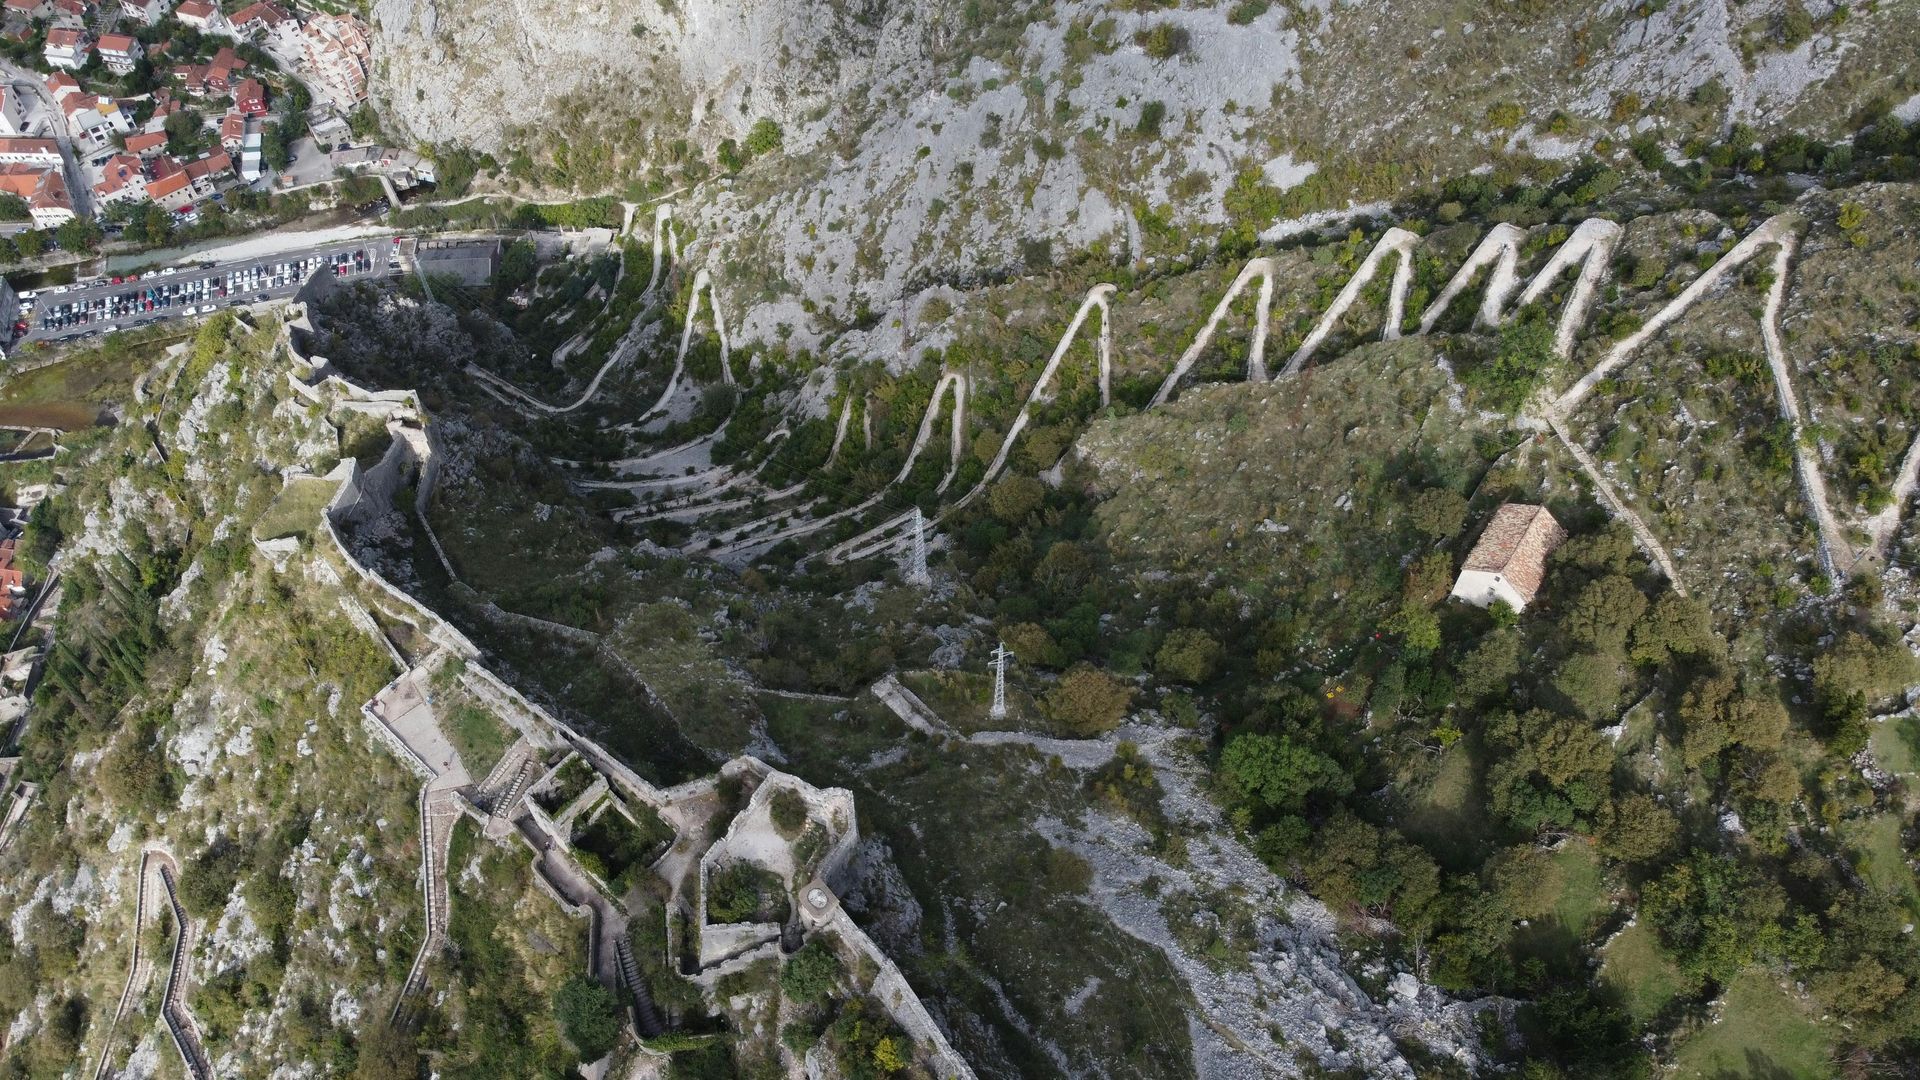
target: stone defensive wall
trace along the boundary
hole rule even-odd
[[[826,883],[844,872],[860,837],[852,793],[840,788],[821,789],[749,755],[732,759],[711,776],[663,789],[645,780],[601,746],[527,698],[478,661],[482,651],[456,627],[357,558],[338,528],[394,512],[394,500],[410,477],[417,483],[414,510],[424,526],[441,458],[430,432],[429,418],[411,391],[369,391],[331,372],[329,361],[305,350],[314,333],[306,302],[333,285],[315,280],[303,288],[290,307],[282,341],[292,362],[287,382],[309,402],[384,417],[394,438],[379,462],[365,470],[349,457],[326,477],[340,481],[336,493],[320,514],[320,527],[351,572],[398,604],[402,616],[449,655],[463,660],[459,681],[536,747],[549,750],[565,744],[589,764],[620,796],[649,806],[683,834],[689,819],[682,805],[711,796],[722,777],[752,775],[760,780],[744,809],[734,817],[723,837],[701,858],[696,912],[702,929],[701,954],[706,958],[705,890],[710,871],[721,856],[763,861],[769,835],[789,855],[782,870],[803,918],[817,929],[827,929],[879,971],[869,990],[932,1058],[939,1077],[973,1079],[973,1070],[958,1055],[897,966],[841,908]],[[778,790],[794,791],[806,806],[809,821],[827,830],[832,840],[807,881],[795,881],[790,846],[772,826],[768,801]],[[378,716],[371,701],[361,707],[362,722],[371,735],[424,780],[434,777],[431,768]],[[571,902],[536,866],[535,884],[574,917],[596,918],[591,908]],[[538,829],[559,841],[564,830],[530,802]],[[770,927],[773,936],[756,948],[778,949],[782,927],[745,924],[719,931],[751,928],[756,936]],[[426,532],[444,565],[446,557],[428,526]],[[423,861],[423,876],[433,872]]]

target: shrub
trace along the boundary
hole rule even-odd
[[[1156,654],[1155,669],[1162,677],[1192,684],[1203,682],[1211,675],[1221,656],[1222,649],[1218,641],[1204,631],[1193,628],[1182,628],[1171,632]]]
[[[1248,25],[1270,10],[1270,0],[1239,0],[1229,11],[1228,18],[1232,25]]]
[[[779,148],[783,144],[784,132],[780,125],[771,119],[763,117],[757,120],[751,128],[744,144],[745,149],[750,156],[758,156]]]
[[[554,1006],[556,1017],[566,1037],[574,1046],[582,1062],[597,1061],[611,1052],[618,1041],[620,1026],[616,1011],[617,1005],[613,994],[594,980],[580,974],[568,980],[556,994]]]
[[[1144,138],[1157,138],[1166,113],[1166,107],[1163,101],[1154,100],[1143,103],[1140,113],[1133,130],[1135,135]]]
[[[1814,30],[1814,20],[1801,0],[1788,0],[1779,20],[1778,32],[1782,46],[1787,49],[1794,49],[1812,37]]]
[[[818,937],[809,941],[786,961],[780,976],[781,989],[788,998],[804,1003],[811,1004],[826,1000],[838,983],[843,969],[835,951]]]
[[[1184,54],[1191,48],[1191,37],[1189,31],[1171,22],[1162,21],[1135,33],[1134,43],[1142,48],[1148,56],[1157,61],[1165,61]]]
[[[804,801],[794,789],[782,787],[770,797],[768,807],[771,820],[782,836],[789,840],[798,837],[807,823],[807,813]]]
[[[1487,123],[1496,130],[1507,131],[1519,127],[1524,118],[1524,111],[1519,104],[1512,102],[1501,102],[1490,106],[1486,113]]]
[[[1132,688],[1091,665],[1082,664],[1071,669],[1045,696],[1043,704],[1047,715],[1076,735],[1091,736],[1101,734],[1117,725],[1125,715],[1132,696]]]

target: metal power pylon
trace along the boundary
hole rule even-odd
[[[1005,686],[1005,678],[1008,661],[1013,658],[1013,654],[1004,648],[1004,643],[999,643],[992,655],[995,672],[995,682],[992,706],[990,712],[990,718],[997,720],[1004,719],[1007,714]]]

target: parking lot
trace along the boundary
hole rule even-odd
[[[20,343],[64,341],[147,325],[165,319],[205,316],[225,308],[291,297],[314,273],[329,273],[341,278],[361,278],[399,272],[394,240],[381,238],[342,243],[255,261],[167,268],[138,275],[118,276],[22,294]]]

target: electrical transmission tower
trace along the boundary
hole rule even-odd
[[[930,576],[927,565],[924,515],[919,508],[915,507],[912,520],[913,537],[909,565],[905,577],[906,583],[924,586],[930,584]]]
[[[990,712],[990,718],[997,720],[1004,719],[1007,714],[1005,686],[1005,678],[1007,663],[1013,657],[1012,653],[1005,649],[1004,643],[1000,643],[992,655],[995,672],[995,682],[992,706]]]

